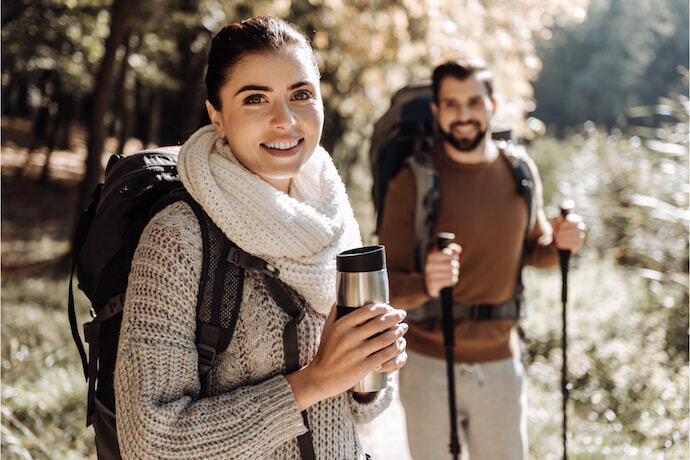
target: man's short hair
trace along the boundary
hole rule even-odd
[[[440,65],[434,69],[432,77],[432,84],[433,98],[434,102],[438,104],[438,94],[441,81],[447,77],[453,77],[461,81],[473,76],[485,85],[488,94],[491,99],[493,91],[493,77],[491,72],[485,62],[478,59],[462,58],[455,61],[448,61]]]

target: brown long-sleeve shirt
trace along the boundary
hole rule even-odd
[[[500,155],[490,161],[477,164],[458,163],[447,156],[439,146],[432,155],[441,183],[441,197],[439,213],[434,232],[454,232],[456,237],[455,241],[462,246],[460,278],[453,290],[454,301],[465,305],[501,303],[512,298],[517,280],[524,235],[529,214],[525,198],[517,193],[515,179],[509,165]],[[401,308],[412,309],[429,300],[424,284],[424,275],[414,270],[414,240],[415,182],[413,174],[409,168],[405,168],[391,181],[385,203],[385,211],[378,241],[386,247],[391,303]],[[504,359],[513,355],[518,347],[514,320],[455,320],[455,358],[457,362],[475,363]],[[525,263],[539,267],[549,267],[557,263],[557,251],[552,243],[551,228],[543,212],[541,184],[535,165],[530,163],[535,181],[536,223],[529,235]],[[444,359],[443,336],[440,318],[421,321],[410,321],[410,329],[406,336],[409,349],[431,357]]]

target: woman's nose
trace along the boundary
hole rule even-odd
[[[272,122],[273,126],[279,129],[289,129],[296,124],[295,118],[293,113],[288,102],[280,101],[274,105],[272,112]]]

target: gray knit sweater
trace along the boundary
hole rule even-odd
[[[306,431],[296,400],[285,377],[282,331],[289,318],[267,293],[261,277],[247,273],[240,312],[232,340],[227,351],[219,355],[209,377],[209,397],[199,398],[200,387],[195,342],[196,301],[202,261],[202,242],[199,224],[191,208],[182,202],[169,206],[154,217],[143,232],[133,261],[126,298],[115,377],[118,440],[123,458],[197,459],[220,458],[255,459],[290,459],[301,458],[296,437]],[[354,423],[367,423],[389,405],[393,395],[393,380],[389,378],[389,386],[371,404],[360,404],[347,392],[317,403],[307,411],[317,458],[326,460],[364,458]],[[317,352],[325,317],[308,307],[305,319],[297,326],[301,366],[310,362]]]

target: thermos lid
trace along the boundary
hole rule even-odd
[[[386,259],[384,246],[380,245],[363,247],[348,250],[341,253],[336,256],[336,260],[337,270],[341,272],[365,272],[378,271],[386,268]]]

